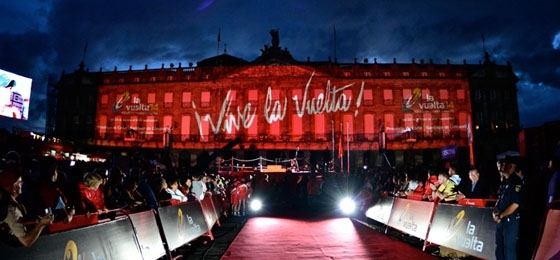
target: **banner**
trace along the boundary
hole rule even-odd
[[[388,225],[405,233],[407,233],[423,240],[425,240],[427,235],[434,209],[435,203],[431,202],[412,200],[396,198],[393,206],[392,213],[389,220]]]
[[[457,145],[453,145],[449,146],[446,146],[441,148],[441,159],[450,159],[455,158],[457,149]]]
[[[7,246],[0,243],[0,250],[2,258],[11,260],[20,259],[60,260],[107,259],[142,259],[142,255],[131,222],[128,218],[123,218],[117,220],[91,226],[40,237],[31,248],[20,247],[16,248]]]
[[[183,204],[160,208],[158,210],[162,225],[163,231],[168,243],[169,250],[173,250],[193,240],[203,234],[207,233],[209,230],[202,211],[201,204],[197,201]]]
[[[560,230],[558,227],[560,224],[560,210],[556,209],[550,209],[547,214],[545,224],[540,242],[537,249],[534,259],[554,259],[552,260],[560,259]]]
[[[160,234],[154,211],[150,210],[131,214],[129,216],[134,226],[142,254],[145,260],[156,260],[167,254],[163,246],[163,242]]]
[[[368,218],[372,219],[381,223],[387,225],[390,217],[394,201],[394,197],[392,197],[382,196],[377,203],[368,209],[365,214]]]
[[[486,259],[494,259],[495,247],[495,236],[496,224],[493,220],[492,215],[492,208],[472,207],[442,203],[438,205],[432,223],[427,241],[469,254],[470,255]]]

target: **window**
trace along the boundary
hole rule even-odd
[[[409,77],[410,75],[410,73],[408,72],[402,72],[402,76],[405,77]]]
[[[182,115],[181,120],[181,141],[184,141],[190,138],[190,126],[191,116],[189,115]]]
[[[449,94],[447,89],[440,89],[440,99],[443,100],[448,100],[449,98]]]
[[[325,122],[325,118],[324,114],[317,114],[319,115],[314,115],[315,130],[315,134],[318,136],[322,136],[325,134],[326,130]]]
[[[391,75],[391,73],[387,71],[385,71],[384,73],[383,71],[383,76],[386,77],[390,77]]]
[[[303,136],[303,129],[302,118],[300,118],[297,114],[293,114],[292,117],[292,127],[291,125],[292,136],[299,138],[302,138]]]
[[[430,90],[426,88],[424,89],[422,89],[422,100],[427,100],[429,95],[430,95]]]
[[[428,77],[428,73],[426,72],[422,72],[420,73],[421,77]]]
[[[164,107],[166,108],[170,108],[172,107],[173,99],[173,93],[169,92],[168,92],[164,94]]]
[[[480,89],[476,89],[474,95],[475,101],[480,102],[482,99],[482,90]]]
[[[383,92],[384,104],[387,105],[392,105],[393,103],[393,90],[391,89],[384,89]]]
[[[107,128],[107,116],[103,115],[101,115],[100,114],[97,128],[99,133],[103,138],[103,136],[106,132]]]
[[[444,72],[440,72],[438,73],[439,77],[445,77],[446,75],[446,73]]]
[[[493,102],[497,101],[496,100],[496,90],[494,89],[490,89],[490,94],[489,92],[490,100]]]
[[[370,106],[374,104],[373,99],[373,90],[371,89],[364,89],[363,97],[364,103],[364,105],[366,105]]]
[[[182,106],[186,108],[191,107],[192,96],[191,92],[183,92],[182,95]]]
[[[258,90],[254,89],[255,90],[249,90],[248,93],[248,101],[253,104],[259,103],[258,102]]]
[[[364,117],[364,127],[363,131],[366,138],[371,141],[373,138],[375,131],[375,119],[373,114],[365,114]]]
[[[458,89],[457,92],[457,98],[459,103],[465,103],[465,90],[463,89]]]
[[[147,103],[150,104],[156,103],[156,94],[154,93],[148,93],[148,98]]]
[[[101,106],[105,108],[106,106],[107,108],[109,98],[107,94],[103,94],[101,97]]]
[[[393,133],[395,132],[394,121],[394,115],[390,113],[384,115],[384,124],[385,132],[389,133]]]
[[[201,102],[200,106],[203,107],[209,107],[210,105],[210,92],[206,91],[201,93]]]

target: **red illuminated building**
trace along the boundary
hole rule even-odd
[[[168,148],[193,155],[203,151],[218,149],[239,136],[243,144],[234,148],[235,156],[250,159],[261,156],[265,158],[285,158],[293,156],[297,149],[304,151],[298,156],[317,161],[325,157],[344,158],[344,169],[348,161],[355,169],[367,164],[373,165],[381,162],[379,149],[389,151],[391,161],[398,166],[440,162],[442,147],[456,147],[456,157],[469,163],[469,144],[474,149],[472,153],[478,163],[490,164],[493,156],[503,150],[516,146],[519,127],[516,92],[517,79],[509,65],[497,65],[488,58],[480,64],[436,64],[422,60],[409,63],[387,63],[369,62],[339,63],[331,60],[322,62],[296,61],[286,49],[281,49],[277,38],[273,37],[272,46],[266,45],[261,55],[251,63],[225,53],[199,62],[196,67],[171,66],[158,69],[124,70],[89,72],[82,66],[72,74],[63,74],[57,86],[59,92],[55,133],[59,138],[75,140],[77,144],[95,147],[149,149]]]

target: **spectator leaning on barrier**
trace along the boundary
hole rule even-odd
[[[496,248],[495,255],[497,260],[513,260],[517,259],[516,245],[519,228],[519,208],[521,201],[522,180],[515,173],[518,162],[518,156],[506,156],[499,169],[502,179],[498,192],[498,199],[496,203],[495,209],[492,214],[494,220],[497,224],[495,242],[496,240]]]
[[[431,170],[428,170],[427,177],[424,187],[424,191],[422,200],[427,201],[433,201],[434,199],[432,196],[434,191],[436,191],[439,184],[438,180],[438,176],[435,171]]]
[[[456,183],[449,179],[450,178],[447,172],[441,172],[438,176],[438,182],[441,184],[436,188],[438,189],[433,192],[433,197],[438,199],[439,201],[447,203],[452,203],[456,202],[456,196],[457,192],[455,190]]]
[[[20,168],[14,167],[3,169],[0,173],[0,236],[3,241],[1,242],[14,246],[18,246],[22,245],[26,247],[30,247],[36,242],[44,228],[52,223],[54,219],[52,212],[47,212],[37,221],[32,229],[28,230],[24,223],[24,214],[26,214],[25,207],[16,201],[17,197],[21,194],[23,182],[21,178],[21,172]]]

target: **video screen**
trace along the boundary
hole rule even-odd
[[[4,70],[0,69],[0,115],[11,118],[23,120],[27,120],[28,118],[30,97],[31,93],[32,79],[21,76]]]

